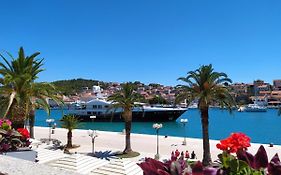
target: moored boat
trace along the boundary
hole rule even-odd
[[[70,108],[65,113],[76,115],[81,121],[115,121],[113,122],[123,121],[122,115],[122,109],[120,108],[114,109],[111,107],[112,103],[103,99],[94,99],[90,101],[83,103],[76,103],[72,104]],[[132,120],[139,122],[155,122],[174,121],[184,113],[188,108],[172,107],[151,106],[145,105],[140,106],[142,107],[134,107],[132,111]]]
[[[263,105],[258,104],[255,100],[254,104],[248,104],[247,106],[243,106],[238,109],[239,112],[265,112],[267,111],[267,107]]]

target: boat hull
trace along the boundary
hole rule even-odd
[[[186,110],[174,110],[172,111],[157,111],[139,112],[133,111],[132,116],[132,121],[135,122],[161,122],[174,121],[183,114]],[[122,117],[121,113],[116,113],[112,114],[104,114],[93,116],[89,115],[85,115],[73,114],[78,117],[80,121],[85,122],[120,122],[124,121]]]
[[[246,107],[242,107],[238,108],[238,112],[267,112],[267,108],[266,107],[254,106],[249,106],[251,107],[247,106]]]
[[[264,108],[260,109],[262,108],[255,109],[251,108],[247,108],[243,111],[246,112],[264,112],[268,111]]]

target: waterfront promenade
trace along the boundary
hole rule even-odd
[[[202,139],[187,138],[187,145],[182,145],[183,139],[182,137],[172,137],[168,136],[166,139],[164,136],[159,136],[160,158],[165,159],[169,158],[171,152],[177,149],[180,151],[184,151],[188,150],[190,152],[195,151],[197,159],[201,160],[203,155],[202,143]],[[141,159],[145,157],[152,157],[153,159],[156,152],[156,135],[131,134],[131,142],[133,150],[139,152],[141,156],[129,159],[137,162]],[[95,141],[95,151],[105,151],[109,150],[116,151],[122,151],[124,148],[125,137],[122,133],[114,132],[97,131],[98,135]],[[73,144],[77,144],[81,146],[75,149],[71,149],[70,152],[85,153],[90,153],[92,150],[92,144],[91,139],[88,135],[87,130],[77,129],[73,131]],[[45,127],[35,127],[35,138],[39,140],[39,139],[44,138],[48,138],[49,134],[49,128]],[[55,129],[55,134],[52,134],[52,138],[58,139],[64,143],[66,143],[67,130],[62,128]],[[277,153],[281,156],[281,146],[275,145],[272,148],[265,144],[265,148],[269,156],[269,160]],[[210,146],[212,158],[213,161],[217,159],[217,155],[222,152],[216,148],[216,144],[220,141],[214,140],[210,140]],[[252,143],[249,149],[250,153],[256,153],[257,149],[259,148],[260,144],[256,144]]]

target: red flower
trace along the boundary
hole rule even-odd
[[[250,143],[250,138],[244,134],[242,133],[232,133],[229,137],[223,140],[222,140],[216,145],[218,149],[232,153],[236,153],[237,151],[241,149],[244,150],[251,146]]]
[[[17,131],[21,134],[23,138],[27,139],[30,138],[30,135],[28,130],[24,128],[18,128]]]

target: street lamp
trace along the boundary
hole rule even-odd
[[[95,155],[95,151],[94,147],[95,139],[98,135],[96,131],[97,130],[88,130],[88,134],[92,139],[92,155],[94,156]]]
[[[159,129],[163,127],[164,126],[160,123],[161,124],[156,123],[152,125],[154,126],[152,127],[156,130],[157,138],[157,152],[155,156],[155,159],[158,160],[159,160],[160,157],[159,152]]]
[[[55,134],[55,130],[57,126],[57,124],[55,122],[52,127],[52,134]]]
[[[52,128],[52,124],[55,120],[50,118],[48,119],[46,119],[46,121],[49,127],[49,140],[48,144],[50,144],[51,140]]]
[[[183,125],[185,133],[184,131],[184,139],[182,145],[186,145],[186,126],[185,128],[187,121],[188,123],[188,119],[181,119],[180,121]]]

